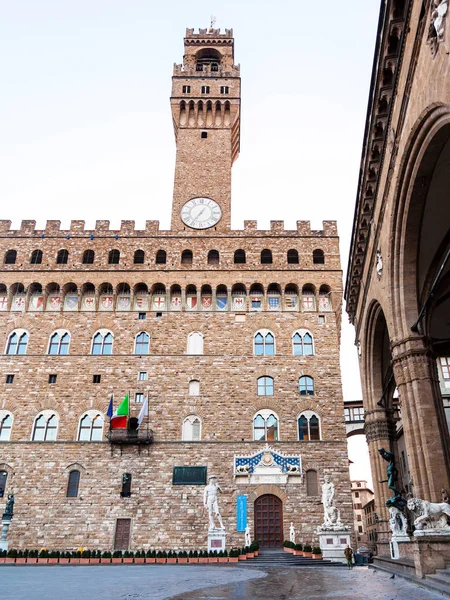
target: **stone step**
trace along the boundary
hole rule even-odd
[[[375,568],[374,565],[369,565],[369,569],[374,568],[377,570],[383,571],[387,573],[394,574],[407,580],[413,582],[417,585],[429,591],[437,592],[441,594],[446,597],[450,598],[450,586],[447,584],[443,584],[430,578],[434,576],[428,574],[424,580],[414,575],[412,575],[407,572],[400,572],[384,567],[377,565]]]
[[[436,576],[438,576],[446,581],[450,583],[450,569],[448,568],[446,569],[437,569],[436,572]]]
[[[425,576],[425,579],[441,584],[447,587],[450,593],[450,573],[446,573],[437,571],[435,574],[430,574]]]

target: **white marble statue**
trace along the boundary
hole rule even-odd
[[[404,514],[398,508],[394,507],[390,507],[389,512],[390,515],[389,522],[393,537],[402,537],[407,536],[407,520]]]
[[[433,0],[432,7],[432,13],[431,18],[433,26],[435,30],[438,42],[442,42],[444,39],[444,19],[448,11],[448,0]]]
[[[334,508],[334,504],[335,488],[334,484],[330,481],[330,477],[326,474],[324,478],[324,483],[322,486],[322,501],[324,509],[324,524],[333,523],[332,516],[334,512],[330,509]]]
[[[417,498],[410,498],[407,503],[407,508],[418,516],[415,518],[414,523],[416,530],[450,530],[447,519],[450,515],[450,505],[446,503],[433,503]]]
[[[376,254],[376,269],[378,277],[380,278],[382,274],[383,270],[383,262],[382,255],[380,250],[378,250]]]
[[[291,521],[289,532],[290,530],[290,541],[295,544],[295,534],[296,536],[294,524]]]
[[[209,519],[209,530],[211,531],[217,528],[215,526],[215,521],[214,517],[217,517],[220,526],[219,529],[223,530],[225,529],[223,523],[219,510],[217,495],[218,491],[222,492],[221,488],[216,482],[216,476],[213,475],[208,478],[210,483],[205,487],[203,498],[204,506],[208,509]]]
[[[248,547],[251,545],[251,538],[250,527],[247,523],[247,525],[245,529],[245,546]]]

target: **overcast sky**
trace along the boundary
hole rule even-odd
[[[241,64],[242,88],[241,155],[233,167],[232,218],[234,228],[242,227],[244,219],[257,219],[259,228],[266,228],[270,220],[284,220],[287,227],[294,228],[296,220],[310,220],[314,229],[321,228],[322,220],[337,220],[341,241],[342,266],[346,270],[380,0],[323,0],[318,4],[304,0],[200,2],[139,0],[80,0],[75,3],[45,0],[0,1],[2,20],[0,27],[1,78],[0,109],[0,198],[1,218],[11,219],[16,228],[22,219],[35,219],[40,227],[49,219],[60,219],[65,227],[71,219],[84,219],[89,227],[98,219],[109,219],[115,229],[122,219],[134,219],[140,228],[146,219],[160,219],[162,228],[169,228],[175,154],[175,147],[169,101],[173,62],[182,63],[185,27],[208,27],[211,14],[217,17],[216,27],[234,29],[236,62]],[[361,397],[353,329],[343,317],[342,365],[345,400]]]

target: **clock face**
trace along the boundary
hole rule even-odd
[[[217,224],[222,215],[221,207],[213,200],[208,198],[200,197],[198,198],[194,198],[185,203],[181,211],[181,218],[184,223],[190,227],[196,229],[204,229],[209,228]]]

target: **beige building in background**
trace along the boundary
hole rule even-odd
[[[61,549],[206,548],[209,519],[201,498],[208,477],[215,474],[222,490],[219,499],[228,545],[243,545],[245,520],[263,547],[280,547],[293,522],[300,542],[317,544],[316,527],[324,521],[320,489],[326,474],[336,487],[336,504],[346,525],[353,520],[339,358],[342,298],[342,278],[336,222],[325,221],[321,231],[312,231],[308,222],[298,221],[296,230],[286,230],[282,221],[272,221],[269,230],[258,230],[256,221],[246,221],[241,230],[231,230],[231,168],[239,153],[241,107],[239,66],[235,62],[232,30],[186,30],[184,64],[174,65],[171,106],[177,148],[171,230],[161,231],[156,221],[147,221],[145,230],[136,230],[132,221],[122,221],[120,231],[110,230],[108,221],[97,221],[95,229],[86,231],[83,221],[72,221],[69,230],[61,230],[59,221],[48,221],[44,230],[36,230],[34,221],[23,221],[20,230],[11,230],[9,221],[0,221],[0,377],[0,490],[15,494],[15,514],[9,533],[10,547]],[[109,432],[108,405],[112,393],[116,408],[126,393],[131,397],[128,429]],[[149,412],[138,429],[136,420],[148,396]]]
[[[357,542],[357,546],[368,545],[368,539],[364,514],[364,508],[368,502],[372,500],[374,496],[373,491],[367,487],[367,481],[363,480],[352,480],[351,485],[353,506],[354,522],[354,528]]]

